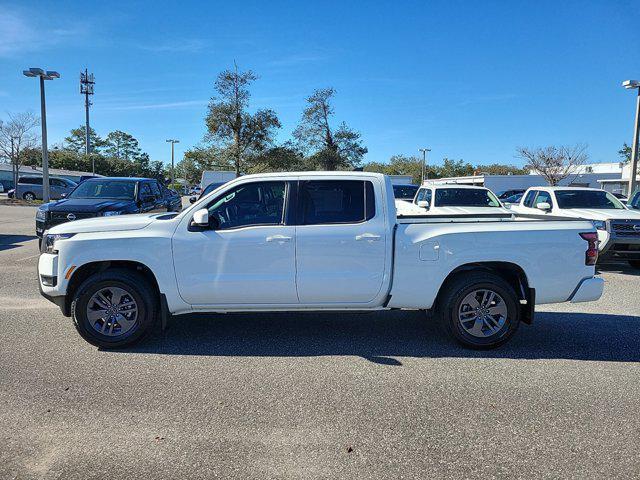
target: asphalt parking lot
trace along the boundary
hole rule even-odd
[[[457,478],[468,477],[589,478],[640,477],[640,367],[640,273],[618,264],[601,269],[607,284],[603,298],[595,303],[541,307],[532,327],[524,325],[506,348],[488,352],[474,352],[454,346],[419,312],[392,312],[365,314],[243,314],[184,317],[173,321],[166,332],[155,334],[131,351],[101,351],[84,342],[57,308],[39,296],[36,276],[37,242],[34,236],[33,207],[0,206],[0,478],[243,478]]]

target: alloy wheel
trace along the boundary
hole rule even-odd
[[[132,294],[128,291],[119,287],[106,287],[99,290],[93,294],[87,304],[86,311],[86,315],[90,325],[100,334],[112,337],[122,336],[132,330],[136,324],[138,316],[138,306]]]
[[[477,289],[466,295],[461,302],[458,311],[458,320],[463,329],[469,334],[475,337],[484,338],[494,335],[502,330],[505,325],[508,314],[507,306],[503,298],[495,291],[488,289]]]

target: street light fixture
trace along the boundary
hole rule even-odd
[[[422,165],[421,180],[421,184],[425,182],[426,176],[426,158],[427,152],[431,152],[431,149],[425,148],[420,148],[419,151],[423,153]]]
[[[48,203],[50,199],[50,191],[49,178],[48,159],[47,138],[45,94],[44,80],[52,80],[60,77],[59,73],[55,71],[46,71],[40,68],[31,68],[28,70],[24,70],[23,74],[28,77],[39,77],[40,83],[41,111],[42,145],[42,158],[43,180],[43,202]]]
[[[175,143],[179,143],[179,140],[171,139],[167,139],[166,142],[171,143],[171,166],[172,164],[171,171],[171,185],[173,188],[174,182],[174,153],[174,147]]]
[[[633,138],[631,154],[631,167],[629,185],[628,198],[631,198],[636,188],[637,183],[636,179],[638,163],[638,158],[640,127],[640,81],[636,80],[627,80],[622,83],[623,88],[631,90],[637,88],[637,99]]]

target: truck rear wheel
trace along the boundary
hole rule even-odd
[[[513,288],[500,277],[489,272],[483,272],[478,271],[458,274],[446,286],[440,297],[439,315],[441,324],[447,333],[464,346],[477,349],[488,349],[497,347],[505,343],[515,334],[520,322],[520,310],[518,306],[518,298]]]
[[[131,345],[143,338],[151,329],[155,321],[157,300],[156,295],[146,279],[137,272],[124,269],[108,269],[103,272],[95,274],[86,279],[77,289],[71,305],[71,315],[75,326],[80,335],[88,342],[102,348],[119,348]]]

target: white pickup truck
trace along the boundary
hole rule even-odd
[[[122,347],[141,339],[150,329],[155,320],[195,312],[418,309],[434,310],[448,332],[458,341],[470,347],[490,349],[510,339],[521,322],[531,323],[535,304],[592,301],[602,296],[603,280],[595,276],[596,232],[591,222],[498,219],[480,222],[472,218],[396,217],[392,184],[384,175],[362,172],[312,172],[251,175],[240,177],[218,188],[179,214],[132,215],[71,221],[54,227],[45,233],[38,269],[41,294],[61,307],[64,314],[72,317],[77,330],[88,342],[105,348]]]
[[[550,216],[591,220],[597,229],[599,240],[599,257],[601,261],[616,260],[626,260],[633,268],[640,268],[640,211],[627,208],[623,203],[610,193],[600,189],[577,187],[533,187],[528,189],[519,204],[512,205],[511,210],[517,214],[531,214],[540,213]]]
[[[412,201],[396,200],[396,206],[398,214],[440,216],[474,216],[488,214],[494,217],[511,217],[512,213],[502,205],[500,201],[492,191],[484,187],[454,184],[434,184],[420,187],[417,191]]]

